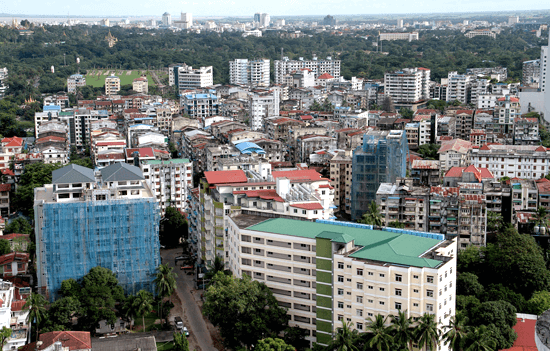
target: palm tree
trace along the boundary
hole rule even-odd
[[[390,329],[393,336],[394,341],[398,344],[400,348],[403,347],[410,351],[412,348],[413,332],[414,330],[412,326],[413,322],[411,317],[407,317],[407,311],[400,310],[397,316],[393,315],[391,317],[391,325]]]
[[[418,324],[415,330],[415,338],[418,344],[419,348],[426,347],[427,350],[436,350],[440,343],[440,332],[437,326],[437,323],[435,319],[435,315],[431,314],[424,314],[420,319]]]
[[[47,303],[46,299],[41,295],[37,293],[32,293],[27,299],[25,304],[22,310],[29,310],[27,318],[27,324],[30,324],[34,320],[36,324],[36,341],[38,341],[38,337],[39,325],[44,316],[46,309],[45,307]]]
[[[162,316],[163,306],[162,299],[166,297],[170,297],[174,291],[176,286],[176,279],[177,275],[173,272],[173,268],[168,266],[167,264],[161,264],[157,269],[156,277],[154,281],[156,292],[160,296],[161,300],[160,317],[162,325]]]
[[[138,313],[137,314],[136,298],[138,298],[134,295],[129,295],[126,299],[122,307],[121,311],[122,317],[130,323],[136,325],[133,322]]]
[[[144,319],[145,314],[150,313],[153,309],[152,302],[153,304],[153,298],[152,294],[144,290],[140,290],[137,294],[134,301],[134,305],[136,310],[136,314],[142,316],[143,332],[147,331],[146,330]]]
[[[462,313],[458,313],[452,317],[449,323],[446,327],[447,331],[444,333],[443,338],[445,345],[449,345],[449,349],[453,351],[462,351],[463,347],[469,331],[469,329],[466,325],[468,319]]]
[[[225,268],[225,266],[223,260],[220,256],[216,256],[214,261],[213,264],[209,265],[208,268],[208,273],[205,274],[205,278],[208,280],[212,279],[218,272],[224,272]]]
[[[327,349],[329,350],[346,351],[359,351],[355,344],[359,337],[358,330],[352,329],[352,323],[342,321],[343,326],[340,328],[338,328],[336,334],[334,338],[330,343]]]
[[[369,317],[365,335],[367,339],[366,345],[367,344],[369,348],[378,350],[379,351],[385,351],[390,350],[390,345],[392,344],[393,340],[392,336],[389,333],[389,329],[386,325],[387,317],[385,319],[382,315],[378,314],[374,320]]]
[[[362,217],[361,223],[368,224],[376,226],[381,226],[382,224],[382,216],[380,213],[378,206],[375,201],[372,201],[369,206],[368,210]]]
[[[488,331],[486,326],[482,325],[480,327],[476,327],[474,330],[469,333],[466,339],[466,345],[465,351],[491,351],[495,349],[497,345],[495,339],[493,339]]]

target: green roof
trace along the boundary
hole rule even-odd
[[[187,159],[181,158],[183,159],[172,159],[168,161],[154,160],[146,160],[145,163],[154,165],[155,164],[171,164],[169,163],[178,164],[182,164],[191,162]]]
[[[320,238],[329,239],[334,242],[345,243],[355,240],[355,246],[362,246],[359,250],[349,256],[354,258],[385,262],[407,266],[426,267],[434,268],[440,265],[441,261],[418,257],[438,244],[441,240],[419,237],[408,234],[396,233],[378,230],[374,230],[321,223],[280,218],[272,218],[247,228],[249,230],[308,238]]]
[[[58,115],[61,116],[71,116],[75,113],[72,111],[62,111],[61,113],[60,111]]]

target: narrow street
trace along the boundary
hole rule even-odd
[[[188,328],[192,338],[195,338],[201,350],[202,351],[213,351],[217,350],[213,345],[212,337],[211,336],[196,300],[199,297],[191,292],[194,288],[193,275],[188,275],[179,269],[179,266],[174,266],[174,259],[182,253],[181,249],[171,249],[169,250],[161,250],[162,262],[169,265],[170,267],[174,267],[174,271],[177,275],[176,281],[177,283],[177,294],[181,302],[185,314],[182,318],[188,321],[189,325],[186,325]]]

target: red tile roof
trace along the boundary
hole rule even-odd
[[[292,204],[289,206],[307,210],[323,210],[323,206],[319,203],[303,203],[299,204]]]
[[[226,170],[224,171],[210,171],[204,172],[207,181],[210,185],[217,184],[240,183],[246,183],[248,179],[246,175],[243,170]]]
[[[51,136],[46,136],[48,137],[43,137],[36,140],[35,143],[38,144],[50,141],[66,142],[66,138],[63,137]]]
[[[12,301],[11,308],[12,311],[21,311],[23,308],[26,302],[25,300],[21,300],[17,301]]]
[[[440,154],[444,153],[450,150],[456,151],[462,153],[466,153],[472,146],[472,144],[468,141],[467,141],[460,139],[456,139],[452,140],[443,142],[438,152]]]
[[[457,110],[456,113],[456,115],[463,114],[473,115],[474,111],[475,110]]]
[[[42,345],[38,347],[38,350],[42,350],[53,344],[58,341],[62,342],[62,346],[68,348],[70,351],[91,349],[92,347],[91,340],[89,332],[77,331],[56,331],[52,332],[41,334],[39,338],[43,343]],[[29,349],[31,350],[35,348]]]
[[[22,146],[24,141],[22,138],[15,136],[14,137],[2,139],[1,144],[7,144],[3,146],[7,147],[17,147]]]
[[[127,159],[133,157],[133,152],[138,151],[140,157],[154,157],[154,152],[152,148],[151,147],[147,148],[138,148],[126,149],[125,151]]]
[[[327,73],[325,73],[321,75],[316,79],[333,79],[335,78],[331,75]]]
[[[233,191],[233,194],[244,194],[249,198],[259,198],[267,200],[273,200],[279,202],[284,202],[284,199],[280,197],[277,193],[275,189],[269,189],[265,190],[259,190],[237,191]]]
[[[17,252],[13,252],[8,254],[2,255],[0,257],[0,265],[4,265],[5,264],[10,263],[16,260],[23,261],[28,261],[29,259],[29,254],[27,253]]]
[[[306,169],[304,170],[281,171],[273,171],[271,175],[275,178],[282,177],[288,178],[292,180],[321,180],[321,174],[314,170]]]
[[[466,167],[451,167],[444,176],[447,177],[462,177],[463,172],[473,173],[478,181],[480,182],[484,179],[493,179],[494,175],[486,168],[476,167],[473,165]]]
[[[25,241],[30,241],[29,238],[29,234],[24,234],[12,233],[10,234],[6,234],[0,237],[2,238],[0,239],[9,240],[7,241],[12,240],[16,238],[23,238],[27,240]]]
[[[510,101],[513,102],[519,102],[519,99],[515,97],[510,97]],[[502,98],[498,98],[498,101],[504,101],[507,99],[504,97],[500,97]]]
[[[11,184],[0,184],[0,191],[10,191],[11,189]]]

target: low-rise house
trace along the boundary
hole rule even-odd
[[[28,253],[17,252],[13,252],[0,256],[0,274],[2,274],[2,277],[16,276],[17,275],[26,274],[28,269],[29,255]]]

